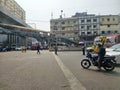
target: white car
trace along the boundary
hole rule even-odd
[[[109,48],[106,48],[106,52],[114,51],[115,49],[120,48],[120,43],[118,44],[116,44]]]
[[[120,47],[112,51],[106,52],[106,55],[113,56],[117,57],[115,59],[118,65],[119,63],[120,65]]]
[[[17,51],[19,51],[23,48],[19,47],[16,47],[15,50]]]

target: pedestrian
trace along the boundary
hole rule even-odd
[[[57,55],[58,47],[59,46],[55,45],[54,50],[56,55]]]
[[[37,54],[40,54],[40,45],[38,43],[37,48]]]
[[[84,56],[85,54],[85,45],[83,45],[82,50]]]
[[[26,52],[26,46],[24,44],[22,47],[22,52]]]

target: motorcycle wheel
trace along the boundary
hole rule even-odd
[[[85,59],[81,61],[81,65],[84,69],[88,69],[91,65],[90,61],[87,59]]]
[[[104,67],[103,67],[106,71],[110,71],[114,70],[115,66],[115,64],[113,62],[109,61],[109,63],[108,61]]]

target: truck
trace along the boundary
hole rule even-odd
[[[108,35],[105,41],[105,46],[108,48],[116,44],[120,43],[120,34],[111,34],[113,35]]]

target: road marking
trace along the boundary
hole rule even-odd
[[[63,63],[59,57],[53,53],[53,54],[55,58],[55,59],[63,72],[69,83],[72,90],[86,90],[86,89],[80,82],[73,74]]]

